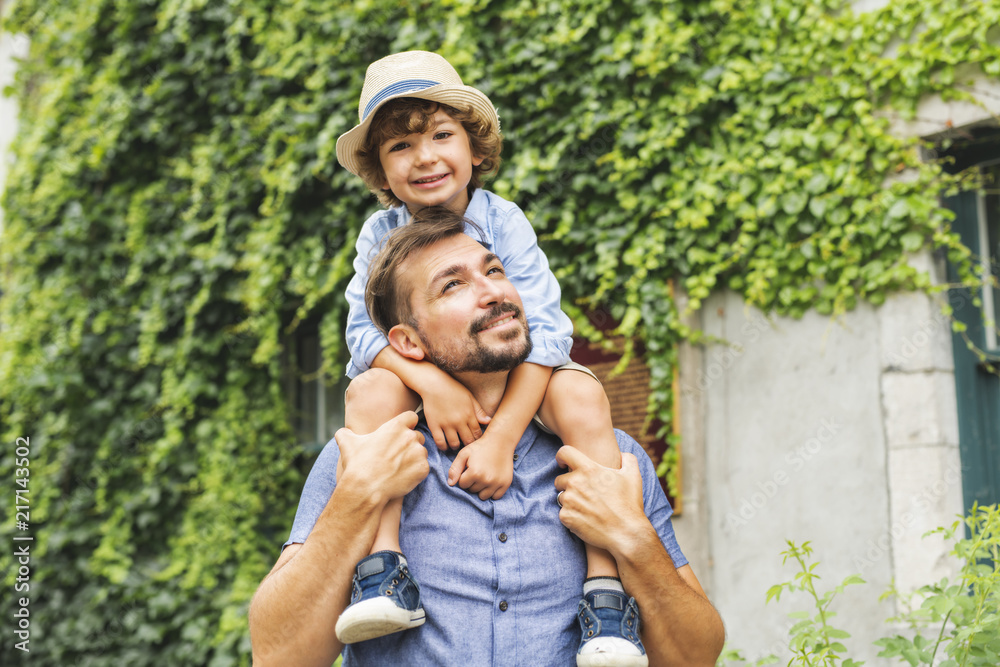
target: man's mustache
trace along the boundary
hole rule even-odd
[[[474,322],[470,325],[470,333],[475,334],[485,329],[492,321],[506,313],[512,313],[517,320],[521,321],[521,310],[516,304],[509,302],[495,305],[489,312]]]

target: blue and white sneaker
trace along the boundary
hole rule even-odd
[[[599,589],[586,593],[579,604],[578,617],[582,633],[581,641],[576,660],[577,667],[647,667],[648,659],[639,636],[639,612],[635,600],[621,592],[613,590]]]
[[[346,645],[387,635],[420,626],[425,622],[425,613],[420,603],[419,586],[409,573],[405,557],[400,553],[392,551],[379,551],[363,559],[358,563],[353,583],[351,601],[338,620],[335,629],[338,639]]]

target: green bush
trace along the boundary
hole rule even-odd
[[[863,300],[879,303],[890,290],[928,288],[928,279],[906,264],[908,254],[930,244],[964,260],[937,196],[957,181],[918,157],[918,144],[889,134],[890,118],[912,116],[919,98],[932,92],[963,98],[960,64],[998,75],[998,46],[986,33],[1000,19],[1000,2],[901,0],[859,17],[832,0],[564,2],[454,0],[436,3],[221,0],[17,0],[5,3],[4,29],[31,37],[31,50],[13,88],[23,114],[3,201],[0,398],[2,439],[30,438],[33,665],[225,665],[248,662],[246,605],[285,537],[310,458],[292,434],[283,381],[291,335],[316,326],[326,355],[325,379],[342,372],[344,300],[355,236],[376,202],[334,159],[335,138],[353,124],[365,66],[388,52],[419,48],[439,51],[498,105],[508,145],[495,191],[522,204],[537,227],[582,333],[596,336],[582,312],[604,307],[629,341],[643,341],[652,373],[652,410],[667,424],[676,341],[688,335],[670,298],[669,280],[683,284],[696,308],[712,289],[726,285],[767,311],[841,313]],[[13,446],[0,452],[0,478],[14,479]],[[12,517],[0,527],[5,544],[17,530]],[[0,650],[4,663],[18,655],[7,641]]]
[[[897,659],[900,664],[946,667],[994,667],[1000,663],[1000,506],[974,506],[967,517],[948,528],[939,528],[927,534],[941,534],[953,547],[950,552],[959,566],[954,582],[947,578],[903,595],[893,587],[879,599],[897,597],[900,603],[900,613],[886,622],[908,625],[909,632],[879,639],[874,643],[883,648],[877,656]],[[796,611],[788,615],[797,622],[789,628],[789,648],[793,656],[787,664],[805,667],[858,667],[864,663],[844,656],[849,650],[840,640],[850,638],[848,633],[831,625],[830,602],[849,585],[865,583],[858,575],[851,575],[836,587],[820,594],[815,587],[817,562],[811,562],[812,550],[807,541],[801,545],[789,542],[789,549],[782,553],[785,562],[792,558],[799,568],[791,581],[772,586],[766,600],[779,600],[782,592],[805,592],[814,611]],[[717,665],[747,664],[740,651],[728,646]],[[756,661],[755,665],[777,664],[778,658],[772,655]]]

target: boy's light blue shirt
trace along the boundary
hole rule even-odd
[[[527,361],[549,367],[559,366],[569,361],[572,342],[572,323],[561,310],[559,284],[549,268],[547,258],[538,246],[536,234],[522,211],[517,205],[483,189],[476,189],[464,215],[482,228],[486,238],[482,240],[473,228],[467,227],[466,232],[469,236],[486,244],[489,250],[499,257],[511,282],[520,294],[528,321],[533,348]],[[352,378],[369,369],[373,360],[389,343],[371,321],[364,302],[364,294],[370,262],[377,253],[382,241],[391,230],[409,223],[412,216],[405,205],[374,213],[365,223],[356,244],[355,273],[347,289],[349,311],[346,335],[351,355],[346,374]]]
[[[438,451],[423,420],[417,427],[424,434],[430,468],[429,474],[403,501],[400,542],[410,569],[419,584],[427,621],[418,628],[345,647],[344,665],[469,666],[573,666],[581,635],[576,616],[587,567],[583,544],[559,522],[554,479],[563,472],[554,457],[562,442],[530,424],[515,449],[514,478],[502,499],[484,501],[456,486],[449,486],[446,479],[456,451]],[[642,475],[645,512],[677,568],[688,564],[675,539],[671,519],[672,509],[662,490],[649,457],[634,439],[616,430],[620,450],[636,455]],[[334,491],[339,449],[333,439],[322,451],[305,484],[288,543],[304,543]]]

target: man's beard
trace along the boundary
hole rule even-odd
[[[443,370],[451,374],[466,372],[491,373],[510,371],[522,363],[530,354],[532,347],[529,331],[523,322],[520,308],[513,303],[507,302],[493,307],[491,311],[471,324],[468,331],[468,342],[461,349],[448,351],[442,350],[424,336],[422,331],[416,326],[417,333],[424,345],[426,359]],[[523,344],[507,346],[497,349],[484,346],[479,334],[490,322],[505,314],[510,312],[522,326],[505,331],[500,335],[501,339],[513,341],[523,336]]]

